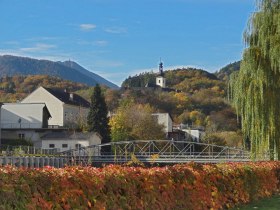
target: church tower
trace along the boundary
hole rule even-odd
[[[165,88],[166,86],[166,78],[164,77],[163,64],[160,60],[159,67],[159,74],[156,78],[156,85],[162,87],[160,88]]]

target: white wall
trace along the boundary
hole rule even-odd
[[[94,145],[101,144],[101,139],[100,135],[95,132],[93,134],[89,136],[89,145]]]
[[[158,123],[159,124],[163,124],[164,126],[164,131],[165,133],[172,132],[172,128],[173,124],[172,120],[169,114],[167,113],[153,113],[152,115],[157,117]]]
[[[164,77],[160,76],[156,77],[156,85],[161,86],[159,87],[165,88],[166,86],[166,79]]]
[[[84,133],[80,132],[76,132],[72,133],[71,132],[68,132],[64,133],[63,137],[56,137],[51,135],[48,139],[48,137],[45,137],[45,139],[42,139],[42,148],[47,149],[51,148],[48,146],[51,144],[55,144],[55,148],[60,149],[60,151],[63,151],[72,149],[76,149],[76,144],[81,144],[82,147],[85,147],[90,145],[94,145],[101,144],[101,140],[99,135],[97,133],[93,132]],[[67,147],[63,148],[62,145],[63,144],[67,144]]]
[[[191,137],[194,141],[199,142],[201,138],[202,138],[205,133],[205,132],[202,131],[197,129],[191,130],[193,129],[182,129],[182,131],[186,132],[189,137]]]
[[[76,144],[80,144],[82,148],[83,147],[89,146],[89,141],[87,140],[67,140],[54,139],[50,140],[42,140],[42,148],[45,149],[52,149],[48,146],[50,146],[50,144],[54,144],[56,149],[59,149],[60,153],[61,152],[72,149],[76,149]],[[63,144],[67,144],[67,147],[63,148]]]
[[[2,105],[1,114],[1,127],[4,128],[42,128],[43,126],[43,109],[45,106],[45,104],[18,104],[14,103],[8,104],[9,103]]]
[[[49,120],[49,126],[53,125],[64,126],[63,121],[64,116],[63,109],[63,102],[62,102],[51,94],[46,90],[42,87],[40,87],[37,89],[24,99],[23,99],[21,103],[45,103],[52,117]]]
[[[32,141],[35,147],[41,147],[41,142],[40,138],[42,134],[43,133],[36,132],[33,130],[26,130],[22,129],[24,130],[2,130],[2,138],[5,139],[10,139],[12,140],[16,139],[20,139],[20,137],[25,138],[23,139],[28,140]]]
[[[64,125],[67,125],[71,127],[71,125],[76,125],[81,122],[86,123],[87,123],[87,116],[89,112],[89,109],[84,107],[80,107],[67,104],[63,104],[63,110],[64,112],[63,117]]]

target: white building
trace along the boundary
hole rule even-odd
[[[86,147],[90,145],[94,145],[101,144],[101,137],[96,133],[89,132],[89,133],[72,132],[68,131],[63,131],[65,132],[55,132],[49,133],[41,137],[42,143],[42,148],[45,149],[58,149],[58,151],[62,152],[67,150],[76,149],[80,147]]]
[[[199,129],[191,128],[193,129],[180,129],[186,133],[186,139],[191,139],[191,140],[196,142],[200,142],[202,138],[205,134],[205,132],[203,130]]]
[[[158,124],[160,124],[164,125],[164,132],[167,133],[172,132],[173,128],[173,122],[171,116],[170,117],[169,113],[153,113],[152,116],[156,117]]]
[[[163,64],[164,63],[160,62],[159,67],[159,74],[156,78],[156,85],[162,88],[166,88],[166,78],[164,76],[163,68]]]
[[[162,76],[157,76],[156,79],[156,85],[161,87],[162,88],[166,88],[166,79]]]
[[[15,129],[21,128],[23,129],[27,128],[31,129],[44,128],[48,128],[48,121],[51,116],[50,112],[49,111],[44,103],[32,103],[28,104],[22,103],[5,103],[2,105],[1,112],[1,128],[4,129],[10,129],[8,128]]]
[[[67,92],[68,91],[63,91],[42,87],[40,87],[34,91],[28,96],[24,99],[23,99],[21,103],[45,103],[52,117],[49,121],[49,127],[76,127],[78,123],[82,122],[86,123],[86,118],[88,114],[90,105],[88,101],[76,94]]]
[[[6,103],[2,105],[1,112],[1,127],[2,133],[1,137],[2,143],[9,144],[8,142],[15,140],[25,139],[33,142],[35,146],[40,145],[40,137],[48,128],[48,121],[51,116],[45,104],[43,103],[26,104],[22,103]]]

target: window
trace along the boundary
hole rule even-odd
[[[68,144],[62,144],[62,148],[68,148]]]
[[[81,148],[81,144],[75,144],[75,147],[76,149]]]
[[[19,139],[24,139],[25,138],[25,134],[23,133],[19,133],[18,135]]]
[[[55,144],[49,144],[49,148],[55,148]]]

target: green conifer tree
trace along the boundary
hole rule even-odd
[[[90,110],[87,118],[88,128],[89,131],[97,132],[101,137],[101,143],[108,143],[111,141],[109,124],[108,111],[104,96],[102,95],[100,86],[97,84],[94,89],[91,97],[91,101]]]

